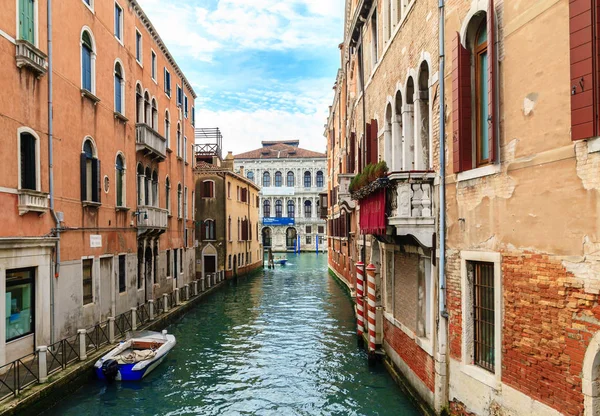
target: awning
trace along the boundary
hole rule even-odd
[[[386,189],[381,189],[368,196],[360,201],[360,229],[363,234],[383,235],[386,231],[386,218],[385,214],[386,202]]]

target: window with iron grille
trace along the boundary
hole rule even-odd
[[[473,291],[474,355],[474,364],[492,372],[495,372],[495,328],[494,275],[494,264],[485,262],[468,262],[468,273],[473,276]]]

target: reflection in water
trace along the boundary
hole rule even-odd
[[[287,266],[265,271],[258,276],[229,282],[227,287],[210,296],[168,330],[176,335],[178,343],[165,362],[140,383],[117,383],[108,386],[96,381],[91,381],[47,413],[54,415],[370,415],[418,415],[416,411],[381,367],[369,370],[363,351],[356,348],[355,325],[352,304],[344,291],[327,273],[326,256],[310,254],[288,255],[290,262]]]

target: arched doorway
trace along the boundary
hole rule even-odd
[[[204,277],[209,274],[213,274],[217,272],[217,257],[218,253],[214,246],[208,244],[202,251],[203,276]]]
[[[286,245],[288,250],[294,250],[296,247],[297,241],[296,243],[297,237],[297,232],[295,228],[291,227],[288,227],[286,231]]]
[[[238,256],[236,255],[234,255],[233,258],[233,276],[237,276],[238,272],[237,271],[237,260]]]
[[[272,243],[272,233],[270,228],[269,227],[265,227],[262,231],[263,247],[267,248],[271,247]]]
[[[592,338],[588,347],[584,358],[582,374],[582,390],[584,397],[584,416],[591,416],[600,414],[600,331]]]

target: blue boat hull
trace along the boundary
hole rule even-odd
[[[140,370],[133,370],[133,368],[136,364],[135,363],[127,364],[119,364],[119,373],[116,379],[118,381],[140,381],[157,366],[164,360],[165,356],[163,356],[151,363],[151,364]],[[106,380],[101,368],[95,367],[95,372],[98,379],[102,380]]]

